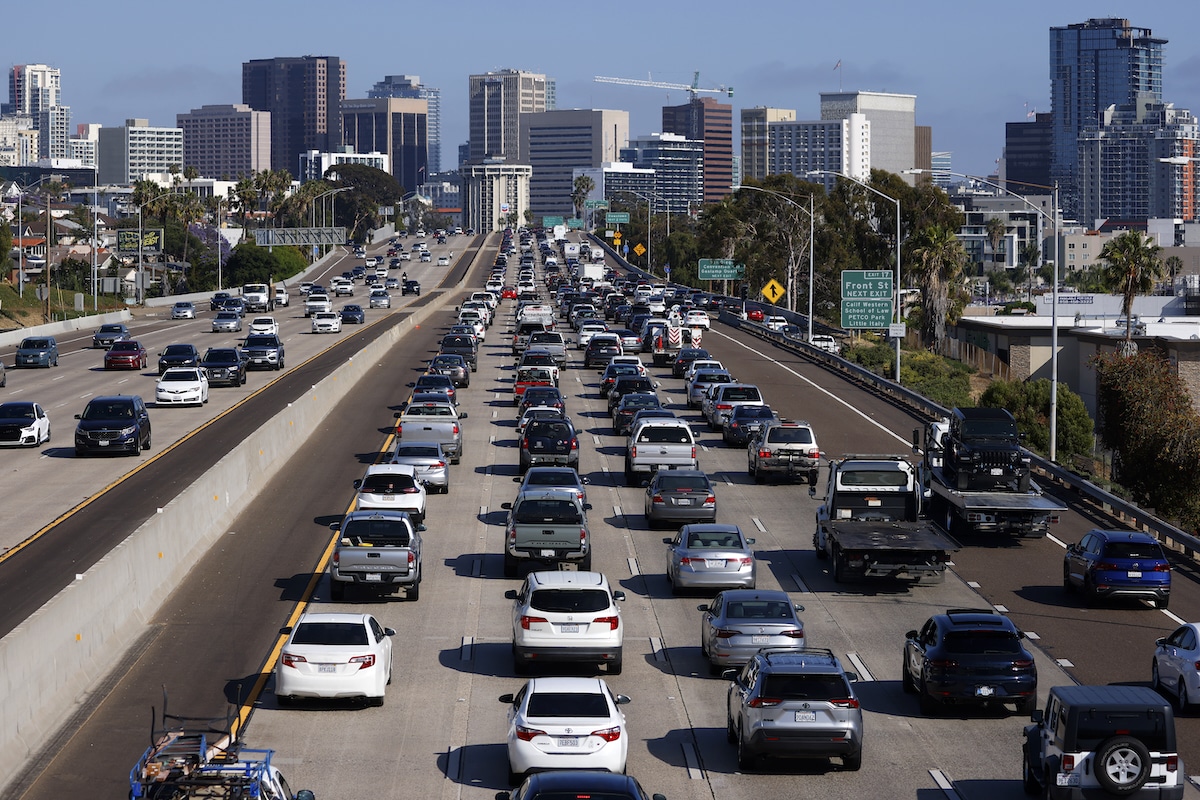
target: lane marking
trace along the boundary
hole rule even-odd
[[[728,474],[722,474],[722,477],[725,483],[729,486],[735,486],[732,480]]]
[[[593,439],[594,445],[599,446],[601,445],[601,442],[599,436],[595,435],[593,435]]]
[[[1009,613],[1009,610],[1005,605],[995,604],[993,607],[998,611],[1003,614]]]
[[[1055,659],[1055,663],[1059,666],[1065,668],[1073,668],[1074,664],[1067,659],[1063,658],[1064,659]]]
[[[888,435],[905,445],[911,446],[911,440],[895,433],[846,401],[775,359],[765,355],[743,343],[719,331],[714,331],[715,334],[761,357],[794,376],[839,404]]]
[[[1053,542],[1064,549],[1067,549],[1067,544],[1052,534],[1047,534],[1046,537],[1048,540]]]
[[[470,636],[463,636],[460,648],[460,661],[468,661],[472,660],[474,637]]]
[[[632,578],[641,575],[637,559],[633,557],[629,557],[627,560],[629,571]]]
[[[944,795],[948,798],[952,798],[958,800],[960,797],[949,778],[940,769],[930,769],[929,773]]]
[[[1030,639],[1031,641],[1035,641],[1040,640],[1040,636],[1034,632],[1026,630],[1025,632],[1026,638]]]
[[[847,658],[855,667],[859,675],[860,682],[872,682],[876,680],[857,652],[847,652]]]
[[[682,743],[682,749],[687,769],[689,779],[695,780],[699,780],[703,779],[703,773],[694,744],[688,742]]]
[[[667,658],[665,649],[663,645],[663,640],[658,637],[651,637],[649,640],[653,657],[656,662],[661,663],[666,662]]]
[[[622,509],[620,505],[614,505],[613,508],[615,517],[623,517],[623,513]]]
[[[755,517],[751,519],[753,523],[760,532],[764,533],[768,532],[766,528],[759,518]]]
[[[811,591],[798,573],[792,573],[792,579],[797,588],[797,591],[801,593],[809,593]]]
[[[967,581],[967,585],[972,588],[977,589],[981,588],[980,582],[972,581]]]

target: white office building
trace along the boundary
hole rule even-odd
[[[172,166],[182,169],[184,161],[182,128],[151,127],[147,119],[132,118],[126,120],[126,125],[118,127],[104,127],[99,130],[98,155],[99,179],[101,183],[123,185],[132,183],[152,173],[169,173]]]
[[[864,114],[853,113],[840,120],[771,122],[767,124],[767,157],[769,174],[791,174],[816,183],[823,183],[828,190],[836,179],[835,175],[812,175],[817,172],[840,173],[862,181],[869,181],[872,164],[872,127]]]
[[[461,167],[462,183],[461,188],[463,223],[464,228],[472,228],[478,233],[487,233],[499,230],[511,223],[515,225],[525,224],[530,201],[530,182],[533,170],[529,165],[511,164],[499,159],[489,159],[480,164],[465,165]]]
[[[868,169],[875,168],[901,175],[910,183],[915,182],[915,176],[904,174],[916,167],[916,136],[915,111],[916,95],[857,91],[853,92],[823,92],[820,96],[821,120],[844,120],[855,114],[862,114],[870,125],[871,162]]]

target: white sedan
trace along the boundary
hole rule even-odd
[[[311,333],[341,333],[341,315],[335,312],[318,312],[312,315],[311,328]]]
[[[274,317],[268,316],[255,317],[250,323],[249,328],[249,334],[268,334],[279,335],[279,326]]]
[[[382,627],[371,614],[340,613],[307,613],[302,615],[290,634],[281,652],[275,671],[275,693],[282,706],[301,698],[365,698],[374,705],[383,705],[392,670],[392,629]]]
[[[507,742],[510,784],[520,784],[525,774],[533,770],[580,769],[601,770],[619,774],[625,771],[628,748],[625,716],[617,706],[631,702],[627,696],[613,694],[605,681],[598,678],[572,677],[533,678],[515,695],[502,695],[499,701],[509,704]]]
[[[1200,644],[1200,623],[1187,623],[1176,629],[1171,635],[1157,640],[1152,665],[1152,687],[1167,696],[1174,695],[1179,713],[1185,713],[1189,706],[1200,703]]]
[[[698,310],[694,310],[687,313],[684,323],[685,327],[698,327],[707,330],[710,328],[710,319],[705,311]]]
[[[156,385],[155,400],[156,406],[179,405],[203,405],[209,401],[209,383],[205,370],[197,367],[172,367],[163,372]]]
[[[50,440],[51,435],[49,418],[39,403],[27,401],[11,401],[0,404],[0,446],[24,446],[35,447]]]

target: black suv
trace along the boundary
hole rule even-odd
[[[201,360],[199,366],[205,370],[210,386],[221,384],[235,387],[246,383],[246,360],[240,348],[209,348]]]
[[[590,339],[585,349],[584,356],[584,369],[603,368],[607,366],[613,358],[622,354],[622,348],[618,340],[610,335]]]
[[[1015,703],[1018,714],[1031,714],[1037,703],[1037,674],[1033,657],[1022,644],[1023,634],[1010,619],[990,609],[949,609],[945,613],[932,616],[919,631],[913,630],[906,633],[902,670],[902,684],[905,691],[918,693],[922,714],[935,715],[945,704],[994,705]]]
[[[682,378],[693,361],[701,359],[708,359],[712,357],[707,350],[700,348],[685,347],[680,350],[675,359],[672,365],[672,376],[675,378]]]
[[[840,757],[845,770],[858,770],[861,766],[863,741],[863,718],[860,704],[851,686],[858,676],[844,670],[831,650],[819,648],[761,648],[741,670],[727,670],[722,674],[731,681],[727,696],[727,740],[736,746],[739,769],[753,769],[760,756],[821,757]]]
[[[92,453],[122,452],[129,455],[136,455],[142,450],[148,450],[151,445],[151,425],[147,408],[140,396],[96,396],[87,403],[83,412],[74,416],[79,421],[75,433],[75,455],[80,456]]]
[[[1028,492],[1030,482],[1030,458],[1022,450],[1015,420],[1007,410],[998,408],[955,408],[950,418],[949,430],[945,437],[943,468],[947,479],[960,490],[1011,491]]]
[[[1072,685],[1052,687],[1044,713],[1036,709],[1031,716],[1033,724],[1025,727],[1022,760],[1023,785],[1027,794],[1051,798],[1117,797],[1174,800],[1184,797],[1185,767],[1178,754],[1172,707],[1158,693],[1144,686],[1114,685]]]
[[[526,426],[520,439],[519,464],[520,473],[524,474],[531,466],[567,466],[579,471],[580,453],[578,438],[574,427],[570,420],[565,419],[533,419]]]

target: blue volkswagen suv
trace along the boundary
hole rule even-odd
[[[1159,542],[1149,534],[1129,531],[1093,529],[1086,534],[1081,541],[1068,547],[1064,558],[1063,575],[1064,590],[1080,589],[1087,603],[1094,603],[1102,598],[1129,597],[1151,601],[1156,607],[1164,609],[1168,607],[1171,584],[1171,567]]]

